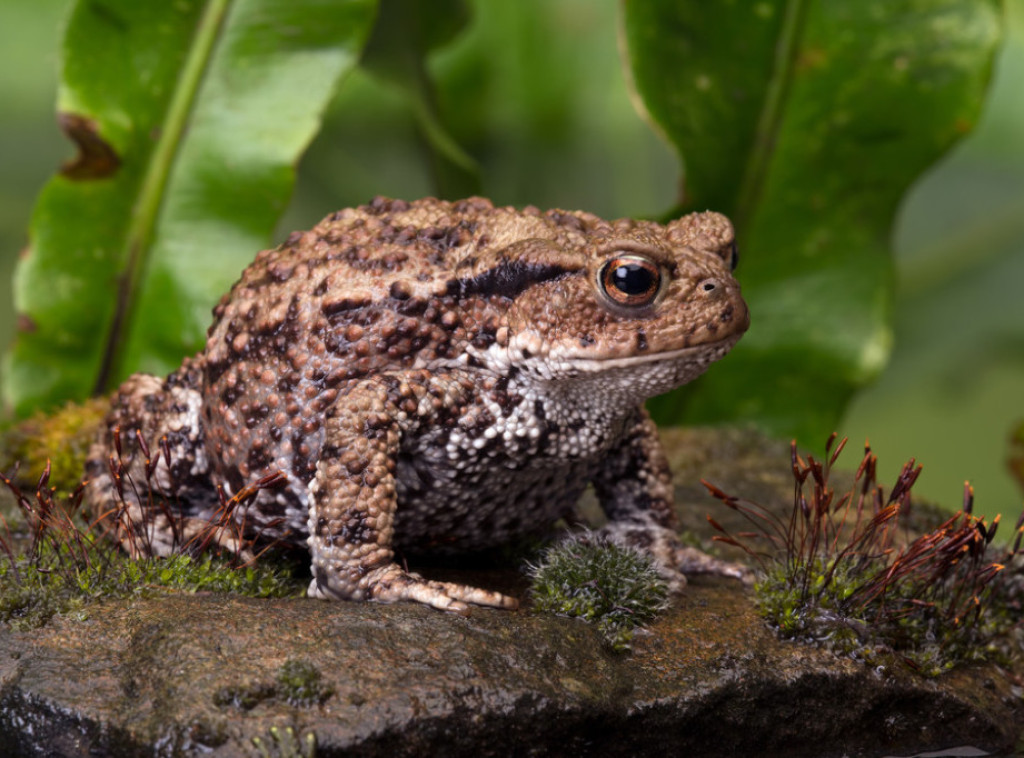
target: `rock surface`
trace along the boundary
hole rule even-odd
[[[612,654],[594,628],[578,621],[520,612],[475,610],[469,619],[418,607],[169,594],[90,607],[86,619],[61,618],[34,632],[0,631],[0,756],[257,755],[252,738],[261,737],[269,755],[286,755],[290,746],[270,738],[270,727],[292,727],[296,735],[316,734],[317,756],[695,755],[850,756],[907,755],[965,745],[1009,755],[1024,731],[1024,701],[1013,677],[992,666],[964,667],[936,679],[923,679],[898,664],[876,669],[814,648],[777,640],[758,618],[747,589],[732,580],[698,577],[662,618],[635,639],[632,653]],[[680,481],[681,514],[687,526],[703,529],[706,511],[725,522],[729,515],[706,495],[697,481],[701,475],[731,492],[782,504],[791,497],[787,449],[739,432],[686,431],[668,433]],[[517,571],[476,574],[468,580],[523,595],[525,583]],[[304,689],[289,688],[284,673],[303,667],[316,669]]]

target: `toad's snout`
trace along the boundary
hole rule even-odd
[[[750,321],[749,310],[740,293],[738,285],[731,277],[719,277],[711,276],[701,280],[695,285],[695,298],[703,302],[709,313],[714,315],[707,325],[708,332],[720,335],[724,329],[725,334],[743,333],[748,329]]]
[[[709,300],[716,300],[726,296],[726,285],[724,280],[714,277],[710,277],[698,282],[696,289],[697,294]]]

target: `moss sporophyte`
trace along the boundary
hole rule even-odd
[[[795,495],[787,518],[763,506],[731,496],[708,482],[703,482],[712,495],[754,525],[754,531],[734,534],[708,516],[720,542],[738,547],[758,562],[762,572],[754,590],[762,616],[784,637],[807,641],[871,661],[881,652],[894,653],[914,669],[933,676],[961,662],[1002,655],[1020,656],[1019,645],[1011,642],[1012,631],[1021,624],[1020,607],[1024,577],[1021,556],[1024,514],[1018,519],[1012,544],[999,550],[993,544],[1000,518],[990,523],[972,514],[973,490],[966,484],[962,509],[919,536],[910,536],[899,526],[911,513],[911,490],[922,469],[912,460],[904,466],[888,496],[876,480],[876,457],[867,446],[850,488],[839,496],[829,482],[832,469],[847,441],[831,436],[826,446],[826,461],[800,457],[794,442],[790,453]]]
[[[95,514],[90,525],[82,515],[83,486],[64,498],[58,497],[56,489],[49,486],[50,468],[46,466],[33,491],[25,493],[11,476],[0,474],[0,480],[13,497],[25,526],[16,530],[0,515],[0,621],[17,628],[33,628],[45,623],[54,615],[82,611],[91,601],[142,594],[155,589],[190,592],[224,592],[260,597],[298,596],[302,589],[282,566],[235,556],[225,556],[209,550],[212,533],[235,526],[231,513],[245,507],[259,489],[272,483],[258,482],[222,503],[217,520],[176,546],[171,556],[138,558],[139,550],[132,551],[133,540],[146,539],[147,525],[133,522],[128,508],[116,508],[107,513]],[[130,552],[123,552],[107,535],[114,535]],[[155,511],[172,515],[174,510],[166,507]]]

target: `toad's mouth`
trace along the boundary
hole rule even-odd
[[[634,370],[647,365],[674,365],[706,368],[722,358],[742,336],[741,332],[737,334],[731,334],[713,342],[703,342],[697,345],[653,352],[636,353],[629,355],[611,355],[603,356],[583,353],[573,350],[559,350],[555,347],[547,356],[544,362],[562,366],[580,374],[595,374],[611,372],[618,370]]]
[[[556,347],[548,356],[549,360],[562,361],[577,369],[587,371],[606,371],[621,368],[629,368],[651,363],[697,362],[708,363],[718,360],[731,350],[742,336],[741,332],[728,335],[718,340],[666,351],[634,354],[625,356],[613,355],[605,357],[584,354],[573,351],[559,351]]]

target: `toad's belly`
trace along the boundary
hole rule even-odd
[[[399,453],[395,472],[396,494],[395,531],[392,544],[405,554],[472,552],[498,546],[515,539],[543,533],[558,519],[567,515],[576,504],[593,475],[604,449],[590,451],[572,458],[547,454],[531,441],[508,446],[495,444],[481,451],[469,444],[450,452],[441,431],[412,441],[409,448]],[[282,453],[268,466],[251,473],[251,477],[260,477],[278,470],[291,471],[284,486],[261,491],[255,503],[235,516],[243,520],[248,535],[263,540],[280,540],[304,547],[308,536],[310,497],[308,467],[300,467]],[[235,471],[236,461],[218,461],[227,472]],[[213,513],[191,514],[211,519]],[[313,452],[313,460],[321,451],[318,444]]]
[[[501,545],[515,539],[544,532],[559,518],[568,514],[583,493],[591,474],[591,464],[585,461],[566,462],[536,459],[512,468],[509,461],[491,461],[487,468],[430,467],[421,460],[399,458],[397,470],[397,507],[395,527],[395,547],[410,553],[451,553],[481,550]]]

